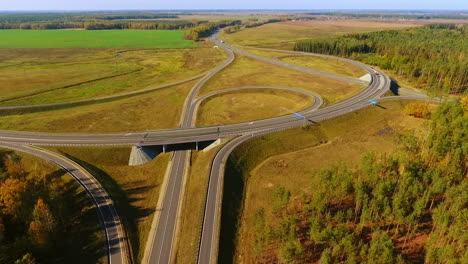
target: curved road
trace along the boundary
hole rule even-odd
[[[107,193],[92,175],[79,165],[73,161],[59,154],[43,149],[7,143],[1,143],[0,146],[33,155],[53,163],[65,170],[68,173],[83,187],[95,205],[98,213],[98,217],[104,229],[106,235],[109,264],[127,264],[131,263],[130,249],[126,235],[122,224],[112,201]]]

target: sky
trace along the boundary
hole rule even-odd
[[[427,10],[431,9],[452,10],[468,10],[468,0],[351,0],[266,0],[0,0],[0,10],[10,11],[19,10],[121,10],[138,9],[136,10],[150,9],[154,10],[161,9],[266,9],[371,9],[396,9]]]

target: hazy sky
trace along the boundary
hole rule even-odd
[[[131,9],[444,9],[457,10],[461,9],[468,10],[468,0],[351,0],[264,0],[125,0],[23,0],[0,0],[0,10],[98,10]]]

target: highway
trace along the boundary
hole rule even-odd
[[[0,143],[0,147],[3,147],[33,155],[55,164],[63,169],[68,173],[84,188],[96,207],[98,217],[106,234],[108,259],[110,264],[127,264],[131,263],[130,248],[127,237],[114,205],[108,194],[92,175],[79,165],[73,161],[61,155],[44,149],[7,143]]]
[[[219,150],[212,164],[205,208],[203,225],[198,258],[198,263],[216,263],[217,259],[222,193],[224,166],[229,154],[240,144],[253,137],[260,135],[303,125],[303,119],[291,114],[248,122],[218,126],[194,127],[197,109],[200,103],[211,96],[225,92],[230,92],[246,89],[280,89],[303,93],[314,98],[314,103],[311,107],[299,112],[309,122],[316,122],[335,117],[368,106],[371,100],[377,100],[390,88],[390,79],[382,73],[378,76],[374,74],[374,69],[361,63],[335,57],[334,58],[354,64],[366,70],[371,76],[371,83],[365,83],[361,80],[322,72],[288,64],[275,59],[267,59],[230,46],[220,41],[217,33],[211,38],[215,44],[226,51],[229,55],[224,63],[204,75],[196,78],[201,78],[191,90],[185,102],[179,128],[137,132],[99,134],[57,133],[0,131],[0,144],[16,144],[11,146],[17,147],[21,144],[42,145],[65,145],[69,146],[92,145],[158,145],[191,142],[217,139],[223,137],[238,136]],[[209,79],[234,61],[235,53],[276,65],[310,74],[352,83],[369,85],[358,94],[338,103],[320,108],[323,102],[320,96],[299,89],[280,87],[269,87],[255,86],[234,88],[197,97],[199,90]],[[156,222],[155,236],[149,240],[151,244],[149,250],[144,258],[146,263],[170,263],[174,261],[177,244],[177,219],[180,212],[180,204],[183,197],[183,186],[189,151],[176,151],[173,156],[167,180],[167,187],[164,191],[161,210]],[[418,99],[414,94],[407,98]]]

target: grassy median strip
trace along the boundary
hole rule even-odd
[[[141,261],[147,238],[151,225],[165,171],[171,154],[162,154],[158,156],[152,161],[144,165],[136,166],[132,167],[127,165],[130,153],[130,147],[58,147],[53,149],[65,155],[78,163],[91,173],[100,183],[109,194],[115,203],[119,215],[123,221],[132,246],[133,255],[137,264]]]
[[[256,85],[265,86],[277,86],[301,89],[314,92],[321,95],[327,103],[332,103],[340,101],[350,97],[356,94],[364,88],[363,86],[352,84],[331,79],[324,77],[304,73],[248,58],[240,56],[239,55],[232,64],[217,74],[207,82],[201,90],[200,94],[206,94],[210,92],[231,88]]]
[[[322,71],[325,72],[341,75],[350,77],[359,78],[368,73],[368,72],[361,68],[355,65],[339,60],[335,59],[318,57],[314,56],[288,56],[286,57],[278,58],[282,61],[290,64]]]
[[[242,90],[219,95],[209,98],[202,102],[198,110],[197,125],[202,126],[221,124],[229,124],[243,122],[289,114],[284,108],[293,111],[299,111],[304,109],[313,104],[313,99],[303,94],[295,93],[291,91],[277,90],[268,90],[254,89],[252,90]]]
[[[209,178],[211,170],[211,163],[220,147],[216,147],[208,151],[193,151],[192,153],[190,170],[187,176],[187,180],[185,194],[181,210],[180,230],[178,239],[179,243],[177,249],[176,263],[195,263],[197,259],[200,238],[207,191]]]

